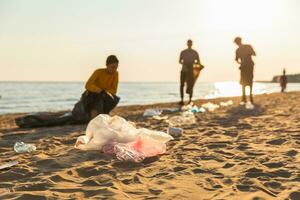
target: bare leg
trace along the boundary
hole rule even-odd
[[[242,100],[240,101],[245,102],[246,102],[246,93],[245,89],[246,91],[246,86],[242,85]]]
[[[185,78],[185,73],[182,71],[180,75],[180,92],[181,100],[179,104],[182,105],[184,104],[184,100],[183,102],[184,98],[184,92]]]
[[[191,91],[191,94],[189,96],[189,105],[192,101],[192,99],[193,93]]]
[[[250,99],[251,103],[255,102],[253,100],[253,95],[252,93],[253,89],[252,91],[253,85],[250,85]]]

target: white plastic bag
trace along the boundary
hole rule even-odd
[[[146,109],[143,115],[144,116],[146,117],[151,116],[157,116],[162,114],[162,110],[156,109]]]
[[[233,105],[233,101],[231,100],[226,101],[228,102],[220,102],[220,106],[222,107],[226,107],[232,105]]]
[[[250,102],[248,102],[245,104],[245,108],[248,110],[252,110],[256,107]]]
[[[186,112],[180,113],[182,114],[178,116],[174,116],[165,121],[168,122],[170,126],[174,126],[187,125],[196,123],[196,119],[193,113],[189,111],[184,111]]]
[[[149,130],[144,128],[140,129],[136,128],[133,123],[126,121],[124,118],[117,116],[110,117],[109,115],[101,114],[89,122],[86,131],[86,135],[78,137],[75,146],[75,148],[83,150],[102,150],[103,146],[112,142],[121,143],[126,143],[131,142],[136,140],[139,135],[144,135],[164,143],[174,138],[173,137],[163,132]]]
[[[202,106],[200,107],[202,107],[211,112],[212,112],[220,107],[219,105],[209,102],[208,103],[202,104]]]

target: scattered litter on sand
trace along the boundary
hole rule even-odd
[[[154,141],[160,144],[164,144],[169,141],[173,139],[173,137],[163,132],[151,130],[144,128],[136,128],[134,123],[126,121],[124,118],[117,116],[110,117],[109,115],[101,114],[89,122],[86,130],[86,134],[83,136],[79,136],[76,141],[75,148],[83,150],[103,150],[103,146],[104,148],[109,149],[107,145],[115,143],[115,145],[121,143],[125,144],[135,142],[137,142],[137,138],[140,138],[139,144],[148,144],[149,141],[153,143]]]
[[[251,102],[247,102],[245,105],[245,108],[249,110],[253,110],[255,107]]]
[[[132,142],[124,144],[125,143],[117,143],[114,147],[114,152],[116,156],[119,160],[124,161],[140,162],[143,160],[148,157],[151,157],[163,154],[166,152],[166,144],[162,142],[153,139],[147,136],[138,136],[136,140]]]
[[[144,117],[148,117],[149,115],[149,117],[161,115],[162,114],[162,110],[158,109],[146,109],[143,115]]]
[[[222,107],[226,107],[232,105],[233,105],[233,101],[231,100],[224,102],[220,102],[220,106]]]
[[[212,112],[220,107],[219,105],[209,102],[208,103],[202,104],[202,106],[200,107],[202,107],[211,112]]]
[[[15,152],[19,153],[23,153],[32,152],[36,150],[36,146],[33,144],[27,144],[23,142],[17,142],[14,144],[14,148]]]
[[[184,111],[186,112],[182,112],[179,116],[174,116],[170,118],[167,120],[165,121],[168,122],[170,126],[177,126],[190,124],[194,124],[196,121],[196,119],[193,113],[189,111]]]

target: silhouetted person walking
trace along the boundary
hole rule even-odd
[[[182,68],[180,76],[180,92],[181,98],[180,105],[184,105],[184,86],[186,82],[186,93],[189,94],[189,103],[191,103],[193,94],[193,89],[195,81],[195,77],[193,72],[194,64],[200,64],[200,61],[198,53],[193,49],[192,48],[192,44],[193,46],[192,40],[188,40],[187,43],[188,48],[184,50],[180,53],[179,63],[182,64]]]
[[[242,86],[242,102],[246,102],[246,86],[250,86],[250,100],[253,104],[252,86],[253,88],[253,77],[254,63],[252,59],[252,56],[256,56],[256,54],[251,45],[245,44],[242,43],[242,39],[240,37],[236,37],[234,41],[238,46],[238,48],[236,51],[236,59],[235,57],[236,62],[240,64],[240,75],[241,75],[240,79],[240,83]]]
[[[286,72],[284,68],[283,73],[283,74],[284,75],[280,76],[280,79],[279,82],[280,80],[281,92],[285,92],[285,90],[287,85],[287,81]]]

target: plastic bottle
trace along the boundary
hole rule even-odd
[[[36,150],[36,146],[33,144],[27,144],[23,142],[16,142],[14,146],[14,148],[15,152],[19,153],[32,152]]]

